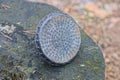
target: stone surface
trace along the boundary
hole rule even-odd
[[[34,33],[39,22],[43,17],[44,15],[57,10],[58,9],[45,4],[34,3],[26,2],[22,0],[0,0],[0,25],[1,27],[6,26],[14,26],[14,29],[12,33],[5,33],[0,30],[0,75],[0,79],[7,80],[21,80],[19,79],[26,80],[74,80],[104,80],[104,68],[105,68],[103,56],[100,49],[99,48],[93,41],[89,36],[87,36],[85,32],[81,29],[81,38],[82,40],[81,47],[76,58],[69,64],[64,66],[58,67],[53,67],[44,62],[41,57],[38,50],[36,49],[34,41]]]

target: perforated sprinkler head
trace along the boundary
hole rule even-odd
[[[74,59],[77,54],[80,47],[81,42],[81,38],[80,31],[78,24],[68,15],[64,13],[60,12],[52,12],[54,13],[50,13],[41,20],[38,26],[35,37],[36,44],[38,49],[41,51],[42,55],[46,60],[47,61],[53,65],[62,65],[68,63],[72,60]]]

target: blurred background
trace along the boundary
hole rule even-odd
[[[47,3],[52,5],[58,8],[64,12],[68,14],[73,17],[83,30],[99,45],[103,53],[105,60],[106,68],[105,75],[105,79],[108,80],[120,80],[120,45],[120,0],[30,0],[28,1],[38,2]]]

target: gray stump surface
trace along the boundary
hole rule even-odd
[[[42,58],[39,53],[38,49],[36,49],[34,41],[34,37],[36,28],[40,20],[44,15],[54,11],[59,10],[58,9],[46,4],[36,3],[27,2],[22,0],[0,0],[0,80],[104,80],[104,68],[105,68],[103,56],[100,49],[93,41],[89,36],[87,36],[85,32],[81,29],[81,38],[82,40],[81,47],[76,58],[69,64],[59,67],[53,67],[49,65],[42,60]]]

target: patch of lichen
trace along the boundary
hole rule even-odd
[[[24,71],[24,66],[17,65],[19,64],[19,61],[13,58],[10,58],[10,55],[1,55],[0,58],[0,64],[1,62],[0,67],[0,80],[27,80],[25,79],[26,77],[26,73]]]
[[[35,30],[37,27],[39,23],[39,18],[38,20],[37,16],[32,16],[30,17],[29,17],[27,21],[28,21],[27,26],[29,26],[29,29]]]
[[[27,25],[33,30],[34,30],[38,27],[37,26],[33,24],[31,24]]]
[[[1,78],[0,76],[1,80],[25,80],[25,73],[19,70],[8,70],[4,69],[6,70],[1,70],[0,73],[2,75]]]
[[[35,70],[36,72],[35,67],[26,67],[26,69],[24,71],[27,76],[28,78],[29,76],[29,75],[35,72]]]
[[[101,63],[102,60],[96,55],[93,56],[95,62],[98,64]]]
[[[26,74],[17,67],[17,64],[16,67],[14,63],[15,59],[10,60],[12,59],[8,59],[10,58],[9,55],[1,55],[0,58],[0,64],[1,62],[0,69],[0,80],[25,80],[25,78]]]
[[[99,64],[93,64],[95,63],[88,60],[85,62],[85,63],[89,69],[95,73],[96,74],[98,74],[100,70],[100,68]]]
[[[7,50],[11,53],[15,52],[20,53],[22,52],[26,49],[24,47],[20,46],[14,46],[16,47],[11,47]]]
[[[83,42],[85,40],[87,36],[86,34],[82,29],[81,32],[81,38]]]
[[[88,59],[85,63],[89,69],[95,73],[96,74],[98,74],[101,68],[100,69],[101,65],[100,67],[101,61],[101,60],[98,56],[94,55],[93,57],[93,61],[89,60]]]
[[[81,80],[81,76],[75,76],[77,77],[73,77],[72,80]]]
[[[88,50],[93,51],[97,51],[98,49],[98,47],[94,46],[90,46],[89,45]]]

